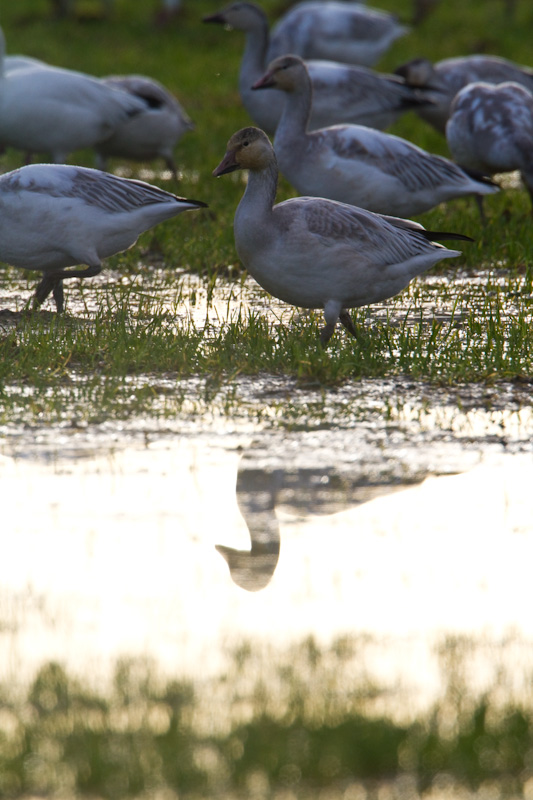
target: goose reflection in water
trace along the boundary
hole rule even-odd
[[[238,471],[236,487],[237,503],[250,533],[251,545],[250,550],[242,550],[219,544],[214,546],[227,562],[232,580],[240,587],[251,592],[263,590],[272,579],[279,560],[281,545],[280,526],[275,512],[276,506],[299,516],[318,514],[329,515],[420,483],[425,479],[426,475],[412,477],[408,482],[398,483],[385,478],[381,481],[372,482],[360,475],[344,476],[333,470],[302,468],[291,470],[274,469],[270,470],[247,466],[246,460],[242,458]]]

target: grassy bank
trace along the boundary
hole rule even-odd
[[[14,269],[3,271],[0,289],[1,307],[17,312],[14,318],[0,319],[0,402],[4,421],[27,396],[46,414],[77,401],[81,390],[89,415],[106,411],[119,414],[151,409],[154,395],[137,386],[138,403],[123,404],[135,375],[144,381],[147,375],[206,376],[222,383],[238,373],[269,372],[314,379],[325,385],[366,377],[402,374],[433,382],[478,381],[532,377],[530,259],[533,241],[529,198],[519,186],[487,199],[488,224],[482,228],[474,201],[464,200],[444,205],[418,218],[427,228],[458,231],[474,237],[474,243],[463,246],[463,257],[432,272],[436,279],[416,281],[409,290],[378,309],[374,307],[353,312],[361,333],[356,342],[338,331],[327,354],[317,346],[320,315],[283,314],[264,296],[260,303],[244,305],[241,313],[206,328],[182,316],[193,300],[175,271],[197,274],[208,289],[208,304],[230,285],[248,288],[233,247],[232,218],[244,185],[239,174],[216,181],[210,174],[222,156],[230,134],[250,122],[239,101],[236,80],[243,43],[243,34],[201,24],[201,17],[221,6],[213,0],[185,0],[184,16],[165,29],[155,28],[148,5],[117,0],[110,20],[51,20],[47,0],[21,0],[2,9],[0,17],[11,53],[23,53],[98,75],[136,72],[154,76],[174,91],[196,124],[196,131],[186,135],[176,150],[182,174],[178,186],[158,173],[147,173],[150,181],[210,204],[207,211],[191,212],[144,235],[133,250],[108,260],[108,281],[86,283],[77,295],[66,282],[68,316],[53,320],[47,310],[28,315],[19,313],[35,282]],[[442,3],[426,21],[393,47],[379,67],[385,71],[418,54],[438,58],[470,52],[492,52],[527,64],[530,52],[530,10],[522,3],[509,19],[500,0],[478,0],[469,4]],[[430,150],[446,154],[445,141],[412,113],[400,121],[393,130]],[[411,13],[411,1],[380,3],[407,19]],[[21,164],[21,154],[8,149],[0,163],[5,171]],[[110,166],[144,178],[143,165],[114,162]],[[283,7],[281,0],[264,1],[272,20]],[[71,161],[92,166],[92,152],[78,152]],[[294,193],[282,179],[279,199]],[[162,279],[167,291],[164,303],[159,290]],[[92,11],[99,4],[85,3],[82,10]]]

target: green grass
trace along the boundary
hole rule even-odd
[[[51,20],[47,0],[23,0],[5,6],[0,14],[10,53],[23,53],[98,75],[139,72],[155,77],[173,90],[196,123],[196,131],[184,137],[176,150],[183,177],[177,187],[155,175],[153,182],[209,203],[209,210],[190,212],[143,235],[134,249],[107,260],[108,284],[87,282],[78,291],[87,303],[83,323],[68,317],[52,320],[47,312],[30,315],[0,329],[0,418],[7,422],[23,399],[30,397],[41,415],[60,416],[64,406],[83,408],[88,419],[98,419],[103,412],[122,415],[161,407],[159,392],[147,390],[147,376],[198,377],[216,385],[260,372],[313,380],[326,386],[373,376],[402,375],[439,383],[532,377],[530,260],[533,252],[533,233],[529,196],[517,188],[486,199],[488,224],[482,228],[474,201],[461,200],[437,208],[418,219],[429,229],[458,231],[474,237],[451,268],[449,262],[433,270],[438,282],[419,280],[383,308],[360,309],[353,316],[362,331],[356,342],[339,330],[326,353],[317,344],[321,315],[284,314],[280,324],[277,307],[270,314],[268,298],[242,308],[241,314],[206,328],[182,316],[195,295],[180,290],[183,271],[199,275],[212,300],[228,283],[240,289],[244,276],[234,250],[232,220],[243,186],[240,174],[216,180],[210,174],[223,155],[228,136],[250,121],[240,104],[236,81],[243,43],[243,35],[200,23],[201,17],[223,5],[215,0],[185,0],[186,12],[179,21],[161,30],[153,26],[150,5],[117,0],[113,17],[105,21]],[[467,3],[441,3],[430,18],[394,46],[379,66],[385,71],[418,54],[435,59],[476,51],[496,53],[526,64],[530,60],[529,9],[520,3],[514,18],[506,18],[501,0],[477,0]],[[393,131],[434,152],[446,153],[446,141],[411,113],[398,122]],[[17,271],[6,269],[1,279],[6,292],[18,286],[23,297],[30,297],[33,284]],[[409,18],[412,2],[383,1],[379,5]],[[10,148],[0,162],[5,171],[21,164],[21,155]],[[272,20],[285,5],[278,0],[264,0]],[[92,166],[92,153],[80,152],[71,161]],[[290,185],[281,179],[278,199],[293,195]],[[181,394],[177,388],[175,402],[161,406],[174,414]],[[21,309],[8,293],[2,306]],[[145,165],[126,165],[136,177]],[[174,291],[174,299],[162,301],[160,292]],[[66,283],[67,301],[74,289]],[[23,402],[28,415],[33,404]]]
[[[446,796],[503,798],[523,797],[525,787],[531,784],[533,735],[530,691],[517,700],[509,667],[494,665],[494,678],[484,691],[465,694],[465,675],[484,644],[460,638],[446,640],[437,646],[443,689],[441,696],[424,712],[395,714],[390,710],[395,701],[402,704],[403,690],[380,685],[369,679],[364,664],[367,640],[347,636],[323,648],[310,638],[285,649],[273,659],[269,649],[244,644],[228,654],[227,675],[193,682],[163,679],[152,663],[124,659],[117,664],[109,691],[97,691],[54,662],[43,665],[27,688],[0,685],[0,793],[3,798],[37,796],[114,798],[143,797],[228,798],[324,798],[387,796],[405,800],[447,787]]]

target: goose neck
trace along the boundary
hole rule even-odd
[[[252,84],[262,76],[266,69],[266,60],[269,43],[269,32],[267,19],[263,21],[258,20],[257,24],[250,28],[246,31],[244,52],[241,63],[240,80],[248,91]]]
[[[278,126],[276,132],[275,139],[291,137],[304,137],[307,133],[312,105],[312,90],[309,82],[309,86],[301,87],[286,93],[284,105]]]
[[[263,170],[249,170],[247,185],[241,203],[242,206],[249,209],[253,208],[262,215],[269,215],[275,202],[278,178],[278,170],[276,161],[273,158]]]

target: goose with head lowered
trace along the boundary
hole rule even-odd
[[[380,129],[390,126],[406,111],[429,102],[423,91],[409,87],[403,79],[397,76],[380,74],[366,67],[346,64],[330,60],[307,60],[306,63],[313,87],[313,98],[309,124],[312,129],[343,122],[357,123]],[[268,19],[263,9],[254,3],[246,2],[234,2],[217,13],[203,18],[205,22],[217,23],[245,33],[246,40],[239,76],[239,90],[243,104],[251,118],[258,126],[269,133],[274,133],[283,109],[284,97],[282,91],[273,91],[267,95],[252,91],[252,84],[263,75],[270,60],[268,54],[270,39]]]
[[[245,128],[234,134],[229,141],[225,155],[212,174],[219,176],[241,169],[249,171],[246,189],[235,214],[234,233],[238,256],[251,275],[267,292],[285,302],[299,307],[323,310],[326,324],[320,336],[323,345],[329,341],[339,320],[352,336],[357,332],[347,309],[383,301],[399,293],[412,279],[443,259],[460,256],[460,251],[448,249],[432,240],[437,239],[470,239],[459,234],[429,232],[416,222],[379,215],[353,206],[321,198],[301,197],[290,199],[275,205],[278,172],[274,150],[266,134],[258,128]]]
[[[305,64],[298,56],[287,55],[273,61],[265,75],[253,85],[255,90],[278,88],[286,94],[285,106],[273,140],[280,171],[299,193],[333,199],[365,208],[374,212],[404,217],[420,214],[443,202],[466,195],[481,195],[497,192],[499,188],[484,176],[473,177],[446,158],[430,154],[413,144],[399,137],[358,125],[337,125],[313,131],[307,130],[312,98],[312,87]]]
[[[416,58],[398,67],[395,72],[414,88],[422,90],[430,102],[415,109],[419,116],[429,123],[439,132],[444,134],[452,102],[456,94],[467,85],[474,82],[482,82],[496,84],[512,81],[533,92],[533,69],[503,58],[491,55],[469,55],[445,59],[434,64],[426,58]]]
[[[50,154],[52,160],[57,163],[65,162],[69,154],[78,149],[94,146],[111,135],[117,126],[131,116],[145,110],[145,103],[131,94],[107,85],[98,79],[82,73],[42,64],[30,65],[16,69],[6,69],[4,56],[5,50],[5,39],[0,28],[0,143],[26,152]]]
[[[127,119],[116,127],[112,135],[96,145],[96,164],[99,169],[106,169],[108,157],[116,157],[144,161],[161,158],[177,181],[177,169],[174,157],[174,148],[186,131],[194,129],[194,125],[176,98],[160,83],[154,79],[139,75],[126,75],[124,76],[111,76],[102,80],[110,86],[129,93],[145,103],[144,110]]]
[[[64,309],[63,280],[74,277],[86,278],[98,275],[102,269],[102,260],[130,248],[144,231],[187,210],[207,206],[203,202],[179,197],[144,182],[122,178],[92,169],[68,165],[34,164],[0,175],[0,261],[23,269],[41,271],[43,275],[35,294],[34,305],[38,307],[52,292],[58,313]],[[80,264],[87,265],[86,269],[67,269]]]
[[[451,153],[457,162],[471,168],[483,170],[489,174],[509,172],[519,170],[533,207],[533,95],[521,85],[511,82],[494,85],[482,82],[474,82],[461,89],[452,102],[450,116],[446,128],[446,136]]]

